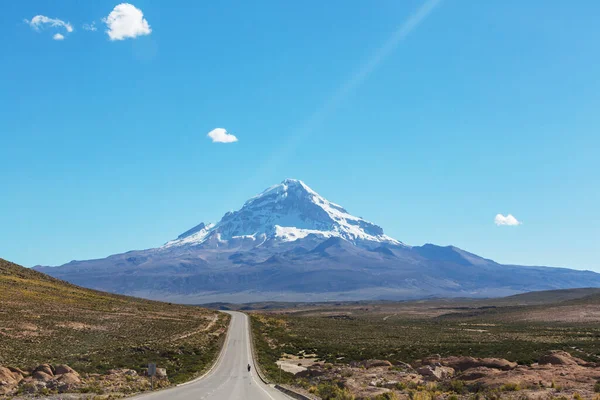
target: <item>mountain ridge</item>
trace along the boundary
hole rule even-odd
[[[108,291],[155,299],[198,304],[215,301],[244,302],[270,300],[315,300],[333,299],[346,300],[385,299],[395,300],[434,297],[492,297],[516,294],[534,290],[564,289],[587,286],[600,287],[600,273],[547,267],[503,265],[456,247],[430,244],[410,246],[385,234],[383,228],[362,218],[351,215],[345,208],[322,197],[302,181],[287,179],[250,198],[239,210],[227,212],[217,223],[200,223],[160,247],[112,255],[104,259],[73,261],[59,267],[34,267],[42,272],[81,285]]]

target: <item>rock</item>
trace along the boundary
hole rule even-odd
[[[399,381],[392,380],[390,381],[386,381],[382,383],[382,387],[390,389],[395,389],[399,383]]]
[[[71,385],[75,385],[81,383],[81,380],[79,376],[80,375],[75,372],[71,372],[73,373],[65,373],[63,374],[57,379],[59,382]]]
[[[309,368],[307,369],[299,372],[295,374],[296,377],[305,378],[316,377],[321,376],[325,374],[325,372],[320,369],[316,368]]]
[[[37,372],[42,372],[48,375],[53,376],[54,376],[54,371],[51,365],[49,364],[44,364],[40,365],[34,369],[34,373]]]
[[[0,396],[9,394],[16,390],[18,383],[24,379],[21,374],[12,371],[8,368],[0,366]]]
[[[8,368],[0,366],[0,382],[4,382],[2,386],[16,385],[22,378],[17,380],[16,374],[13,372]]]
[[[46,382],[36,381],[32,379],[26,383],[21,385],[19,389],[19,390],[27,393],[34,394],[39,392],[47,388]]]
[[[398,361],[394,363],[395,368],[396,367],[398,367],[406,371],[414,371],[414,369],[410,364],[400,361]]]
[[[58,383],[57,384],[56,388],[58,392],[59,393],[65,393],[73,390],[74,388],[73,386],[65,383],[60,382]]]
[[[138,375],[136,371],[131,369],[122,369],[122,371],[123,375],[130,376],[136,376]]]
[[[7,395],[14,391],[15,386],[9,386],[2,381],[0,381],[0,396]]]
[[[75,372],[61,374],[53,383],[53,388],[57,389],[59,393],[63,393],[71,391],[77,387],[81,382],[79,375]]]
[[[13,372],[14,379],[16,380],[17,384],[21,382],[24,378],[24,376],[19,373]]]
[[[417,369],[418,373],[428,380],[432,380],[439,381],[447,379],[453,376],[455,372],[453,368],[444,366],[434,366],[428,365],[430,366],[421,367]]]
[[[370,368],[379,367],[391,367],[392,363],[386,360],[367,360],[362,363],[363,366],[368,369]]]
[[[456,369],[454,370],[464,371],[472,368],[483,367],[504,370],[511,370],[517,367],[518,364],[504,359],[494,358],[477,358],[462,356],[458,357],[449,357],[441,360],[441,364]]]
[[[165,368],[156,368],[156,372],[155,376],[158,378],[166,378],[167,376],[167,372]]]
[[[111,369],[107,371],[107,374],[110,375],[122,375],[133,376],[137,376],[138,374],[135,370],[122,368],[124,369]]]
[[[570,354],[564,351],[552,351],[550,354],[540,357],[538,364],[543,365],[543,364],[562,365],[582,365],[587,364],[582,360],[574,357]]]
[[[78,376],[80,375],[74,370],[72,368],[65,364],[61,364],[63,365],[57,365],[54,370],[54,375],[71,374],[75,374]]]
[[[505,359],[495,358],[482,358],[481,361],[482,366],[489,368],[498,369],[506,371],[514,369],[519,365],[515,362],[511,362]]]
[[[33,379],[40,382],[48,382],[52,380],[54,378],[53,375],[50,375],[43,371],[34,371],[34,373],[32,375]]]
[[[441,361],[441,355],[437,354],[430,356],[418,361],[419,366],[435,365],[439,365]]]
[[[47,383],[38,381],[33,384],[36,392],[47,388]]]
[[[22,370],[18,368],[14,367],[8,367],[8,368],[11,372],[16,373],[24,377],[28,375],[29,375],[29,373]]]
[[[464,381],[471,381],[483,378],[494,374],[495,370],[485,367],[478,367],[472,368],[467,370],[460,374],[457,378]]]

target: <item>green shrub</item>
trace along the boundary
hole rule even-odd
[[[316,389],[316,394],[324,400],[353,400],[356,398],[346,389],[340,388],[337,384],[333,383],[320,383]]]
[[[397,395],[393,392],[388,392],[376,396],[372,399],[375,400],[396,400],[398,399]]]
[[[500,387],[500,390],[504,392],[514,391],[518,391],[522,389],[520,387],[518,384],[514,383],[506,383]]]

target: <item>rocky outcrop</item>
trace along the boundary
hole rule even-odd
[[[37,372],[41,372],[49,376],[54,376],[54,368],[49,364],[42,364],[35,368],[33,372],[35,373]]]
[[[32,375],[32,378],[37,381],[46,382],[48,382],[52,380],[54,376],[43,371],[34,371]]]
[[[513,399],[527,398],[536,399],[556,398],[563,394],[568,398],[576,398],[575,393],[586,399],[600,399],[595,391],[600,385],[600,370],[595,363],[586,362],[562,351],[554,351],[541,357],[539,362],[531,365],[522,365],[500,358],[478,358],[461,356],[451,357],[435,356],[424,358],[414,363],[416,372],[411,365],[400,363],[390,369],[390,363],[380,360],[371,360],[346,364],[325,364],[316,363],[295,376],[306,378],[313,386],[325,382],[334,382],[351,392],[357,398],[372,398],[392,391],[400,399],[407,399],[410,391],[418,387],[434,387],[441,388],[450,387],[458,382],[464,387],[460,390],[471,391],[487,390],[503,394],[500,398]]]
[[[19,372],[15,372],[8,368],[0,366],[0,395],[5,395],[11,393],[14,389],[23,379],[23,375]]]
[[[578,358],[572,356],[568,353],[564,351],[552,351],[551,353],[543,356],[539,358],[538,364],[543,365],[541,364],[564,365],[586,365],[586,362]]]
[[[325,370],[323,369],[321,365],[317,364],[314,365],[309,367],[306,370],[298,372],[295,376],[303,378],[312,378],[324,375],[325,374]]]
[[[434,381],[442,381],[450,378],[454,375],[455,371],[453,368],[445,366],[429,366],[421,367],[416,370],[421,375],[427,380]]]
[[[24,377],[29,375],[29,373],[22,370],[18,368],[12,367],[7,367],[11,372],[16,373]]]
[[[363,366],[368,369],[378,367],[390,367],[394,364],[386,360],[376,360],[372,359],[366,361],[362,363]]]
[[[0,366],[0,395],[10,395],[15,393],[20,390],[25,393],[36,394],[43,390],[47,389],[55,391],[59,393],[64,393],[78,388],[82,382],[78,373],[67,365],[59,365],[55,367],[49,364],[43,364],[38,366],[28,373],[18,368]]]
[[[137,372],[135,370],[129,369],[110,369],[112,370],[108,370],[107,373],[109,375],[114,375],[133,376],[138,376]]]
[[[150,378],[139,374],[133,369],[113,369],[104,374],[86,374],[82,377],[79,373],[69,366],[64,364],[54,366],[49,364],[42,364],[28,372],[17,368],[0,366],[0,398],[14,395],[18,392],[35,396],[48,392],[58,394],[77,392],[86,387],[100,387],[106,393],[114,394],[117,398],[137,392],[148,390],[150,386]],[[163,388],[170,385],[165,368],[157,368],[154,383],[155,388]]]
[[[60,364],[62,365],[57,365],[54,369],[54,375],[71,374],[75,374],[79,375],[77,372],[67,365],[65,364]]]
[[[517,363],[511,362],[507,360],[499,358],[478,358],[461,356],[459,357],[450,357],[439,360],[440,364],[454,369],[459,371],[463,371],[474,368],[480,367],[484,367],[492,369],[509,370],[513,369],[517,367]]]

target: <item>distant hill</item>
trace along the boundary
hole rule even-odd
[[[70,262],[60,267],[35,267],[40,271],[76,284],[101,290],[147,298],[192,304],[219,302],[241,303],[270,301],[281,302],[374,300],[402,300],[431,298],[470,297],[475,298],[498,297],[533,291],[589,287],[600,287],[600,274],[589,271],[533,266],[503,265],[453,246],[422,245],[410,246],[385,234],[382,227],[351,214],[341,206],[325,199],[300,180],[287,179],[251,198],[237,211],[226,213],[217,224],[200,223],[161,247],[118,254],[101,259]],[[377,200],[373,199],[372,207],[377,207]]]
[[[233,303],[219,302],[202,304],[201,306],[212,309],[219,310],[252,311],[274,311],[281,310],[286,312],[301,311],[311,309],[363,309],[388,311],[397,307],[401,307],[414,309],[419,307],[423,309],[434,308],[452,310],[467,310],[478,309],[482,310],[499,307],[521,306],[591,304],[600,304],[600,288],[579,288],[577,289],[568,289],[541,291],[537,291],[497,298],[478,299],[474,298],[436,298],[420,300],[396,301],[385,301],[380,300],[372,301],[341,301],[319,302],[269,302]]]
[[[549,304],[573,300],[586,299],[587,302],[596,296],[600,296],[600,288],[577,288],[575,289],[549,290],[543,291],[537,291],[520,294],[497,299],[492,303],[496,304],[527,305],[545,304]]]
[[[183,381],[209,365],[217,351],[227,322],[225,315],[204,308],[163,303],[101,292],[82,288],[10,262],[0,258],[0,365],[17,367],[25,369],[44,363],[66,363],[80,372],[103,372],[112,368],[121,367],[141,370],[151,360],[168,369],[172,382]]]

